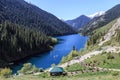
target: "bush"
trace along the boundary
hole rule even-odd
[[[35,72],[39,72],[39,70],[34,64],[32,67],[32,72],[37,73]]]
[[[115,57],[113,55],[109,54],[107,58],[108,59],[114,59]]]
[[[73,50],[69,53],[71,54],[66,55],[68,56],[62,58],[61,63],[63,63],[67,62],[71,60],[75,57],[78,56],[78,52],[75,50]]]
[[[44,71],[41,67],[39,70],[40,72],[44,72]]]
[[[24,66],[21,68],[22,69],[17,72],[19,73],[26,74],[30,72],[32,69],[32,64],[31,63],[27,63],[22,65]]]
[[[43,73],[39,75],[40,77],[44,78],[48,77],[48,73],[47,72],[43,72]]]
[[[9,68],[5,68],[1,70],[0,71],[0,76],[3,77],[7,78],[11,76],[12,72],[13,71]]]
[[[76,50],[72,50],[71,55],[73,56],[71,57],[75,57],[78,56],[78,52]]]
[[[27,63],[25,64],[24,64],[22,68],[20,68],[22,69],[17,72],[20,74],[30,74],[38,72],[40,72],[40,68],[39,70],[35,65],[30,64],[32,63]]]
[[[103,50],[102,55],[108,53],[104,51]]]
[[[113,71],[112,76],[118,76],[119,74],[119,72],[114,72]]]

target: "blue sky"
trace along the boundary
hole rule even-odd
[[[96,12],[102,11],[106,11],[114,6],[118,4],[120,4],[120,0],[25,0],[35,5],[44,10],[53,14],[59,18],[66,20],[73,19],[83,14],[88,15],[90,15]]]

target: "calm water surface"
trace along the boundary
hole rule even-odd
[[[35,56],[31,58],[20,63],[19,63],[13,67],[13,73],[17,73],[15,72],[20,69],[24,63],[29,63],[27,62],[34,64],[32,65],[36,65],[36,67],[46,69],[44,68],[48,68],[52,65],[50,64],[59,64],[63,56],[67,56],[72,49],[74,45],[78,51],[82,48],[86,47],[85,46],[86,40],[87,42],[88,37],[85,37],[78,34],[73,34],[75,35],[71,35],[56,37],[59,41],[59,44],[55,45],[54,49],[53,50],[49,52],[43,53],[43,55],[41,55]]]

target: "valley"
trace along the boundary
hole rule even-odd
[[[45,5],[41,5],[42,1],[34,1],[38,3],[33,4],[27,0],[0,0],[0,80],[40,80],[38,79],[47,80],[119,80],[120,76],[120,19],[120,4],[116,3],[116,5],[112,3],[111,7],[109,4],[109,9],[106,9],[108,5],[102,6],[97,5],[94,8],[97,12],[93,10],[95,13],[91,15],[87,15],[92,13],[93,5],[88,4],[88,7],[82,5],[80,6],[85,8],[84,10],[78,7],[78,3],[74,4],[70,1],[74,6],[63,4],[61,7],[57,2],[57,7],[52,7],[56,5],[56,4],[49,2],[44,2],[50,4]],[[81,9],[80,12],[84,11],[87,13],[82,14],[78,17],[71,19],[62,20],[60,15],[68,16],[72,16],[79,12],[79,8]],[[101,7],[103,9],[105,8],[106,11],[98,11],[97,6]],[[91,5],[92,6],[90,11],[89,9]],[[76,8],[72,10],[76,5]],[[71,7],[72,8],[68,8],[68,6]],[[69,12],[65,14],[66,11]],[[60,14],[59,16],[55,14]],[[56,10],[62,11],[60,12]],[[71,13],[69,13],[70,9]]]
[[[57,42],[58,42],[57,39],[53,38],[53,36],[58,36],[63,35],[74,34],[76,33],[73,29],[63,22],[53,15],[33,5],[28,3],[23,0],[1,0],[0,3],[0,41],[0,64],[1,62],[0,67],[10,66],[8,65],[10,64],[28,57],[30,57],[37,54],[41,54],[42,52],[46,52],[52,50],[52,49]]]

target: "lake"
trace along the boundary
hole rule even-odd
[[[53,50],[52,50],[49,52],[43,53],[43,55],[38,55],[30,58],[24,61],[17,63],[19,64],[14,65],[13,69],[12,69],[14,74],[15,72],[16,74],[17,70],[19,70],[21,68],[24,63],[31,63],[36,66],[36,67],[45,69],[51,67],[51,64],[59,64],[63,56],[65,56],[69,54],[73,47],[74,45],[76,49],[77,50],[79,51],[80,49],[85,47],[86,42],[88,38],[89,37],[82,36],[79,34],[74,34],[72,35],[68,35],[64,36],[56,37],[59,41],[59,44],[55,45]]]

